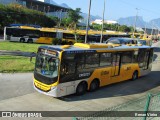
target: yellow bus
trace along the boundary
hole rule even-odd
[[[17,27],[5,27],[4,30],[4,40],[8,40],[14,42],[20,42],[25,43],[23,42],[33,43],[37,43],[52,44],[53,39],[56,38],[63,40],[65,40],[70,44],[76,43],[75,42],[75,40],[74,33],[70,31],[67,31],[54,28],[36,28],[28,26],[21,26]]]
[[[146,41],[146,45],[151,46],[152,46],[152,39],[147,35],[143,35],[142,40]]]
[[[63,41],[67,42],[66,43],[66,44],[70,44],[71,45],[75,43],[75,35],[73,31],[63,30],[52,28],[43,28],[38,30],[40,31],[39,33],[39,37],[36,41],[36,43],[39,43],[52,44],[52,42],[56,37],[59,41],[60,39],[59,43]]]
[[[129,46],[125,45],[113,46],[106,44],[91,44],[75,43],[74,45],[52,46],[40,46],[37,53],[35,65],[34,76],[34,88],[41,93],[52,96],[57,97],[73,94],[75,93],[79,95],[83,94],[87,91],[96,91],[99,87],[131,79],[134,80],[142,76],[147,74],[151,71],[153,54],[153,48],[149,46],[141,46],[135,45]]]
[[[52,44],[53,37],[54,38],[58,37],[57,36],[57,32],[56,29],[52,28],[42,28],[40,29],[39,30],[39,38],[34,42],[37,43],[41,43],[48,44]]]

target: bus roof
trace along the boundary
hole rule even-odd
[[[93,51],[91,50],[98,51],[122,51],[131,50],[135,50],[141,48],[152,48],[152,47],[144,45],[131,45],[133,44],[127,45],[119,45],[115,46],[117,45],[114,46],[106,44],[101,43],[97,44],[98,43],[94,44],[88,44],[80,43],[76,43],[73,45],[55,45],[41,46],[38,48],[51,49],[49,50],[64,51],[74,51],[78,50],[76,51],[84,50],[82,51],[87,50]]]

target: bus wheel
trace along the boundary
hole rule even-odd
[[[33,40],[32,39],[28,39],[27,43],[28,42],[29,43],[33,43]]]
[[[89,89],[91,92],[97,90],[99,87],[99,81],[100,80],[96,79],[92,81],[90,85],[90,89]]]
[[[23,43],[25,42],[25,39],[24,38],[20,38],[20,42]]]
[[[80,85],[77,86],[76,93],[77,95],[81,95],[85,94],[85,93],[87,90],[87,83],[86,82],[82,82],[78,84]]]
[[[132,80],[136,80],[138,77],[138,71],[135,71],[132,76]]]

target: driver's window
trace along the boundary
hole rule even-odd
[[[63,53],[63,57],[61,65],[61,73],[62,75],[67,74],[74,74],[75,72],[75,68],[76,66],[74,58],[75,58],[75,54],[73,53],[66,54],[68,53],[64,54]]]

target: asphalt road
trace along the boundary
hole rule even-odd
[[[157,48],[155,54],[155,58],[153,64],[152,72],[146,76],[142,77],[135,81],[127,81],[116,84],[111,85],[101,88],[97,91],[91,93],[91,92],[86,93],[85,95],[79,96],[72,95],[60,98],[55,98],[41,94],[37,92],[33,89],[32,80],[32,73],[1,74],[0,72],[0,111],[86,111],[101,110],[124,103],[131,100],[139,98],[149,93],[155,93],[160,92],[160,48]],[[48,118],[46,119],[55,120],[59,119],[63,120],[67,119],[69,120],[73,118]],[[38,120],[44,120],[47,118],[38,118]],[[156,46],[160,46],[160,43],[157,43]],[[17,117],[13,119],[17,120]]]

